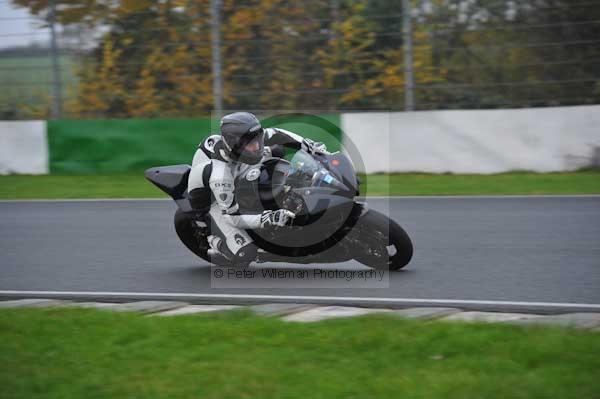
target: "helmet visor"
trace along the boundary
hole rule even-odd
[[[260,151],[261,147],[260,139],[257,137],[255,137],[245,144],[244,148],[243,148],[242,152],[251,153],[255,153]]]
[[[255,132],[250,132],[243,135],[235,145],[232,152],[236,158],[243,162],[254,163],[258,162],[262,157],[264,149],[264,137],[263,128]]]

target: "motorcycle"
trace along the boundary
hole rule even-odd
[[[296,215],[290,226],[248,230],[250,236],[259,248],[256,263],[273,262],[283,262],[304,264],[342,262],[354,260],[374,269],[399,270],[409,263],[413,254],[413,246],[410,238],[402,227],[382,213],[368,208],[367,204],[358,200],[359,182],[352,163],[346,155],[339,153],[311,154],[301,149],[283,158],[271,157],[252,167],[236,179],[236,196],[241,213],[259,213],[265,210],[287,209]],[[209,210],[210,204],[201,209],[191,207],[187,192],[188,177],[191,169],[187,164],[151,168],[145,171],[145,177],[172,198],[178,207],[174,217],[175,230],[179,238],[187,248],[202,259],[217,265],[231,265],[224,255],[211,253],[207,238],[212,232]]]

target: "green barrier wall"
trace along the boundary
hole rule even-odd
[[[153,166],[190,163],[199,142],[211,132],[211,124],[208,118],[198,119],[138,119],[116,120],[61,120],[48,122],[48,138],[51,173],[80,173],[117,172],[133,170],[140,170]],[[340,146],[340,115],[324,115],[317,118],[291,115],[284,118],[268,118],[264,120],[265,127],[277,126],[316,140],[325,142],[330,150],[338,150]],[[218,123],[212,123],[212,132],[217,131]]]

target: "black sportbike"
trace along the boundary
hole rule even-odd
[[[359,182],[350,159],[342,153],[312,155],[300,149],[285,158],[267,158],[236,179],[236,198],[240,207],[240,213],[259,213],[265,210],[288,209],[296,215],[290,226],[251,230],[247,231],[259,248],[256,262],[283,262],[307,264],[318,263],[343,262],[354,259],[367,266],[378,269],[398,270],[408,265],[413,253],[413,247],[409,236],[401,226],[383,214],[367,207],[365,202],[358,202]],[[191,169],[187,164],[151,168],[145,171],[145,177],[175,200],[178,206],[174,219],[175,229],[181,241],[195,254],[211,263],[222,265],[228,265],[228,259],[222,255],[209,254],[210,247],[206,238],[211,235],[210,204],[202,209],[192,209],[187,194],[188,177]]]

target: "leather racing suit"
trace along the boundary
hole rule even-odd
[[[224,144],[220,135],[211,135],[201,142],[193,158],[191,171],[188,182],[188,192],[192,206],[196,208],[206,208],[210,204],[209,212],[213,223],[213,228],[216,227],[218,236],[225,242],[227,248],[220,248],[224,255],[240,263],[249,263],[255,260],[257,248],[245,230],[261,228],[264,223],[263,214],[240,214],[238,204],[235,195],[235,183],[237,179],[244,178],[250,174],[258,174],[252,170],[260,169],[261,163],[250,165],[233,161],[228,155]],[[265,128],[265,150],[262,157],[271,156],[270,146],[281,145],[295,149],[304,149],[308,151],[325,151],[325,146],[286,130],[278,128]]]

